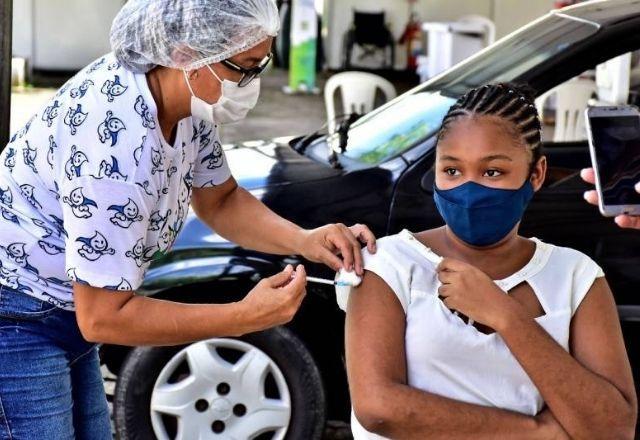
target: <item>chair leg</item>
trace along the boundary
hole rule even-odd
[[[395,65],[396,52],[395,43],[392,39],[390,42],[390,56],[391,56],[389,69],[392,70],[394,69]]]
[[[352,52],[354,44],[353,31],[348,31],[345,37],[344,47],[343,70],[347,70],[351,68],[351,60]]]

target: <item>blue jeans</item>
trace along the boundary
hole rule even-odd
[[[63,310],[39,299],[0,285],[0,440],[90,439],[95,440],[111,439],[109,412],[101,376],[96,345],[85,341],[78,328],[75,313]]]

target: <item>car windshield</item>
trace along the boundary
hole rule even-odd
[[[348,145],[344,155],[351,161],[374,166],[402,153],[431,136],[437,131],[449,107],[461,95],[470,89],[488,83],[512,81],[528,71],[556,56],[578,42],[597,32],[597,25],[559,15],[549,15],[503,39],[480,54],[453,68],[443,75],[416,88],[377,110],[370,113],[356,122],[350,129]]]
[[[365,123],[358,122],[349,130],[349,141],[345,155],[349,158],[365,164],[378,164],[405,151],[412,146],[434,134],[439,128],[442,120],[455,99],[441,95],[440,93],[421,92],[407,95],[386,111],[380,113]]]

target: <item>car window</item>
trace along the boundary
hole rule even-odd
[[[578,176],[579,170],[591,165],[587,144],[587,137],[584,113],[588,106],[611,105],[621,103],[638,104],[640,97],[640,52],[636,51],[612,58],[576,76],[545,93],[535,101],[543,123],[543,140],[548,166],[544,188],[552,188],[561,186],[566,189],[569,184],[581,181]]]
[[[349,142],[345,157],[367,164],[378,164],[405,151],[420,141],[432,135],[438,130],[445,115],[455,99],[436,93],[423,92],[410,95],[400,101],[393,107],[393,111],[381,113],[378,117],[373,118],[367,123],[355,125],[349,132]]]
[[[565,51],[573,45],[596,33],[598,29],[597,25],[586,22],[578,21],[560,16],[552,15],[539,20],[503,39],[466,63],[460,65],[432,83],[427,83],[427,88],[439,90],[446,94],[457,96],[464,94],[470,89],[487,83],[512,81],[533,68]]]
[[[511,81],[596,32],[597,25],[556,16],[548,16],[537,21],[497,43],[477,56],[449,70],[445,74],[410,91],[357,121],[350,129],[346,151],[344,155],[347,160],[367,165],[376,165],[407,150],[435,133],[448,109],[458,97],[470,89],[486,83],[502,81]]]
[[[557,86],[540,96],[535,102],[543,122],[543,128],[544,140],[550,148],[573,142],[586,142],[587,136],[584,115],[585,110],[591,106],[605,106],[625,104],[640,105],[640,51],[627,53],[610,59],[596,66]]]

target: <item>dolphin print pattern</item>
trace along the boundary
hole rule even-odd
[[[73,310],[73,282],[113,290],[134,290],[142,284],[145,272],[151,262],[170,251],[187,218],[192,189],[220,185],[231,176],[216,125],[189,118],[180,121],[172,145],[164,139],[157,120],[157,109],[144,75],[127,71],[111,53],[97,60],[70,80],[15,134],[0,156],[0,216],[0,283],[65,309]]]

